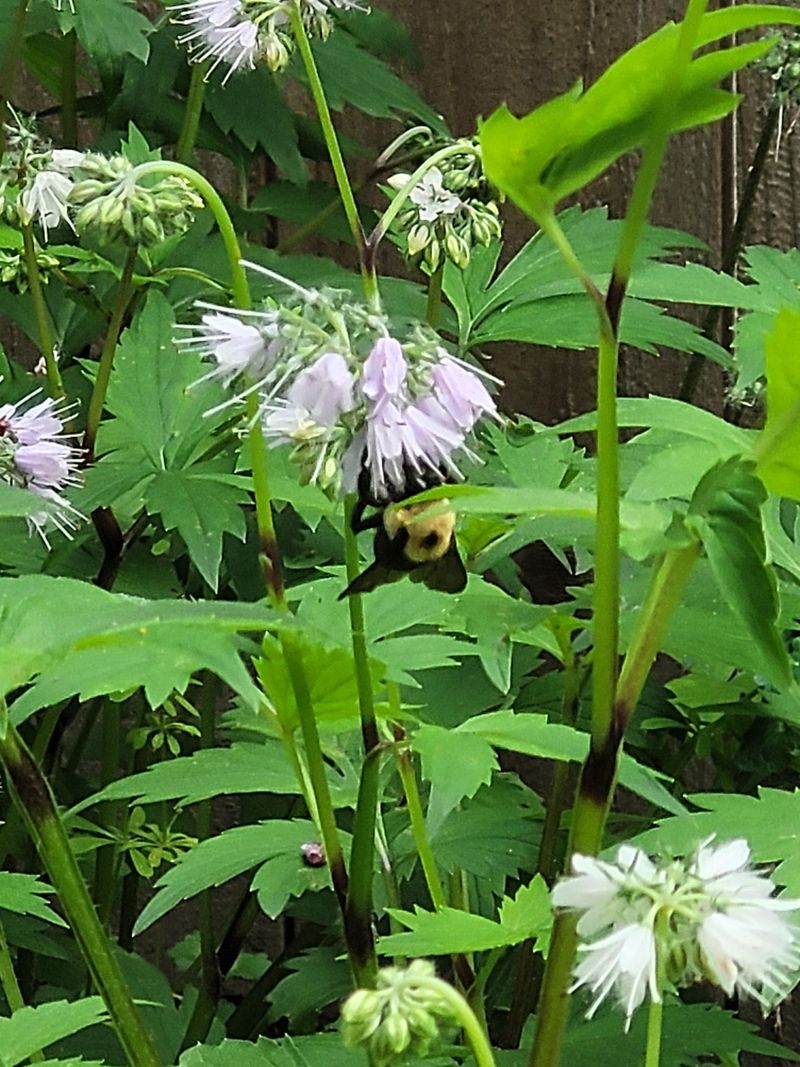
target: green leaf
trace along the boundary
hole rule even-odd
[[[28,490],[0,483],[0,519],[26,517],[46,510],[46,505],[42,498],[35,495]]]
[[[765,353],[767,340],[775,326],[775,320],[784,307],[800,308],[800,252],[793,248],[786,251],[767,246],[754,246],[746,249],[744,255],[746,273],[754,283],[749,287],[752,293],[752,311],[737,318],[735,330],[735,367],[737,374],[735,393],[744,394],[765,375]]]
[[[661,820],[656,827],[638,836],[635,842],[652,851],[670,850],[676,853],[689,853],[708,837],[714,834],[720,840],[744,837],[751,847],[755,863],[777,864],[773,877],[777,884],[785,886],[789,897],[800,897],[800,791],[790,792],[762,786],[757,797],[737,794],[705,793],[693,794],[687,799],[701,811]]]
[[[521,886],[514,897],[505,897],[501,903],[499,917],[501,924],[509,936],[522,941],[539,935],[551,927],[552,915],[549,889],[541,875],[537,874],[528,886]],[[515,941],[508,943],[519,943]]]
[[[259,1067],[367,1067],[366,1052],[362,1049],[349,1049],[345,1047],[339,1033],[327,1032],[304,1036],[289,1036],[279,1039],[260,1038],[254,1043],[242,1041],[226,1040],[215,1046],[207,1044],[196,1046],[182,1054],[179,1067]],[[346,970],[346,964],[340,970]]]
[[[153,706],[159,706],[174,689],[184,690],[192,672],[205,668],[213,670],[254,706],[261,700],[240,659],[236,631],[259,631],[278,622],[268,608],[255,604],[152,601],[106,592],[81,581],[33,574],[21,578],[0,579],[0,693],[5,694],[39,676],[35,685],[15,701],[12,717],[18,723],[34,710],[73,694],[98,695],[142,685]]]
[[[236,827],[201,842],[163,875],[156,885],[156,895],[149,901],[136,922],[134,933],[139,935],[181,902],[253,868],[258,867],[251,883],[265,909],[273,918],[282,910],[290,896],[299,896],[308,889],[318,889],[331,885],[327,867],[313,868],[303,864],[301,845],[317,840],[317,832],[313,823],[301,820],[267,820],[256,825]]]
[[[767,400],[767,417],[762,437],[758,447],[758,475],[771,492],[800,501],[800,362],[798,358],[798,329],[800,325],[800,311],[786,308],[779,315],[772,331],[767,339],[766,354]]]
[[[352,973],[340,950],[323,945],[310,950],[287,962],[286,969],[289,973],[279,982],[270,996],[270,1018],[274,1020],[287,1019],[291,1022],[304,1019],[312,1012],[318,1012],[345,997],[352,991]],[[339,1043],[339,1051],[351,1051],[345,1049],[338,1035],[318,1035],[336,1037]],[[288,1067],[298,1067],[293,1057]],[[310,1051],[313,1056],[318,1050],[313,1046]],[[296,1051],[287,1044],[286,1052]]]
[[[266,737],[262,742],[238,742],[227,748],[212,748],[152,765],[145,771],[122,778],[82,801],[70,811],[73,815],[103,801],[126,799],[138,804],[152,804],[174,799],[177,809],[215,796],[257,793],[291,795],[299,793],[297,778],[282,742]],[[335,804],[342,804],[351,801],[349,788],[332,768],[328,768],[330,785]]]
[[[497,748],[552,760],[582,762],[588,752],[589,735],[570,726],[548,722],[546,715],[518,714],[508,709],[474,717],[457,728],[457,732],[476,733]],[[620,783],[663,810],[679,813],[686,810],[661,783],[655,772],[637,762],[623,752],[620,763]]]
[[[74,29],[86,52],[101,69],[118,66],[125,56],[131,55],[145,64],[149,54],[148,36],[153,30],[153,25],[145,16],[137,11],[133,0],[91,0],[91,3],[75,3],[75,14],[67,10],[66,3],[60,18],[63,32]]]
[[[750,1052],[797,1062],[799,1055],[759,1036],[755,1027],[716,1006],[702,1003],[684,1004],[670,999],[664,1007],[664,1026],[660,1061],[661,1067],[695,1067],[709,1056],[726,1057],[728,1062],[737,1062],[740,1052]],[[628,1034],[624,1033],[621,1015],[618,1011],[609,1011],[587,1022],[577,1012],[565,1036],[563,1067],[586,1067],[587,1062],[597,1067],[640,1067],[644,1060],[647,1023],[647,1012],[642,1010],[635,1014]]]
[[[30,915],[60,926],[67,925],[51,908],[44,897],[55,892],[50,886],[41,881],[34,875],[2,871],[0,875],[0,909],[22,915]]]
[[[149,511],[160,514],[166,530],[176,529],[185,543],[193,562],[212,589],[217,592],[222,550],[223,538],[226,533],[244,542],[246,536],[246,524],[241,505],[249,501],[249,493],[243,486],[233,481],[231,476],[207,469],[207,465],[198,464],[185,471],[164,471],[156,475],[147,490],[146,501]]]
[[[306,167],[298,147],[298,133],[294,117],[287,106],[276,79],[263,64],[255,70],[240,73],[226,84],[210,87],[206,94],[205,106],[225,135],[233,133],[251,153],[260,148],[272,159],[278,169],[295,185],[303,186],[307,180]]]
[[[753,462],[734,457],[715,465],[700,482],[690,505],[687,524],[701,538],[712,570],[727,603],[743,624],[763,655],[772,681],[779,686],[787,686],[791,680],[789,657],[777,625],[779,605],[776,582],[772,571],[766,562],[766,551],[760,509],[766,498],[764,487],[755,474]]]
[[[35,1007],[26,1007],[15,1012],[9,1017],[0,1017],[0,1055],[4,1067],[16,1067],[38,1051],[91,1026],[106,1021],[106,1011],[102,1000],[98,995],[73,1002],[54,1001]]]
[[[413,117],[439,133],[447,133],[442,118],[382,61],[361,47],[355,39],[346,32],[336,32],[323,43],[312,45],[319,72],[330,106],[336,110],[341,110],[346,106],[354,106],[368,114],[380,118]],[[296,62],[292,69],[305,82],[305,75]]]
[[[490,783],[493,771],[500,768],[490,744],[479,736],[432,725],[423,725],[414,732],[411,739],[412,747],[421,757],[423,778],[431,783],[437,795],[437,804],[448,812],[464,799],[473,797],[480,787]]]
[[[625,53],[584,93],[580,84],[517,120],[505,106],[497,110],[481,127],[480,136],[485,168],[490,179],[535,219],[551,212],[557,202],[598,176],[619,157],[641,146],[646,140],[663,98],[663,81],[677,46],[679,27],[669,23]],[[732,72],[752,62],[772,47],[769,40],[736,47],[724,47],[691,59],[669,116],[671,131],[683,130],[721,118],[737,106],[738,96],[715,87]],[[747,5],[747,13],[755,22],[800,24],[800,12],[774,6]],[[723,23],[706,14],[701,25],[700,38],[705,43],[719,40],[729,32],[720,30]]]

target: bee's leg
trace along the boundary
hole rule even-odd
[[[364,518],[364,513],[369,503],[361,498],[359,498],[355,506],[351,515],[350,522],[351,528],[355,534],[368,529],[376,529],[382,524],[382,514],[380,512],[368,518]]]

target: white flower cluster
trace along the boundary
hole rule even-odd
[[[15,404],[7,403],[0,406],[0,481],[29,491],[43,502],[42,510],[28,518],[31,528],[36,530],[47,544],[47,530],[53,526],[68,537],[82,516],[64,496],[65,489],[80,482],[77,476],[82,452],[72,443],[72,436],[64,431],[69,412],[59,401],[49,397],[31,406],[35,393]]]
[[[619,849],[614,863],[579,854],[572,856],[572,875],[561,880],[552,891],[554,906],[582,913],[578,923],[582,956],[574,972],[574,988],[587,985],[593,996],[589,1018],[613,990],[628,1020],[648,993],[655,1002],[661,999],[659,973],[676,989],[705,978],[731,994],[736,990],[751,995],[767,1010],[788,994],[797,978],[800,961],[797,927],[780,913],[800,909],[800,900],[774,897],[775,885],[768,876],[753,869],[748,842],[738,839],[722,844],[703,843],[690,858],[655,864],[642,850],[626,844]]]
[[[187,45],[192,62],[211,61],[207,77],[221,65],[228,67],[223,79],[223,86],[237,71],[254,69],[258,61],[263,61],[270,70],[279,71],[286,66],[294,46],[288,10],[290,4],[298,3],[304,26],[311,34],[326,38],[332,29],[330,9],[362,9],[358,0],[189,0],[176,6],[172,21],[189,28],[179,39],[179,43]]]
[[[354,490],[360,469],[369,469],[372,495],[376,503],[399,499],[421,488],[462,477],[454,456],[460,452],[475,459],[467,445],[468,436],[483,416],[497,418],[496,405],[479,375],[489,376],[447,352],[434,332],[419,324],[401,341],[390,335],[388,322],[336,291],[313,292],[287,282],[300,297],[298,304],[267,307],[260,311],[232,311],[203,303],[200,324],[183,327],[191,332],[177,342],[212,359],[215,365],[206,376],[231,385],[240,375],[250,379],[244,390],[221,406],[235,403],[243,396],[257,391],[265,437],[294,445],[293,456],[305,478],[332,492]]]

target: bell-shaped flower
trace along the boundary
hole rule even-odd
[[[656,978],[656,943],[652,928],[638,923],[632,923],[617,928],[602,938],[584,946],[585,955],[576,967],[574,989],[586,984],[595,998],[586,1016],[591,1018],[606,997],[614,990],[626,1015],[626,1029],[633,1013],[642,1002],[648,989],[652,1000],[660,1001],[660,994]]]
[[[180,338],[176,342],[213,359],[217,366],[200,380],[217,379],[226,385],[241,374],[247,374],[255,380],[261,380],[272,364],[276,353],[276,332],[267,319],[265,329],[223,312],[213,311],[202,316],[200,324],[191,326],[179,326],[192,331],[188,336]]]
[[[36,219],[41,226],[47,241],[50,230],[65,222],[71,226],[67,206],[69,195],[73,187],[73,182],[67,175],[54,170],[44,170],[37,173],[31,183],[25,186],[20,199],[22,221],[27,224]]]
[[[409,199],[416,207],[421,221],[427,223],[433,223],[442,218],[453,218],[464,206],[462,200],[454,193],[443,185],[443,174],[438,167],[432,166],[422,177],[409,195]]]
[[[398,400],[403,393],[408,367],[401,345],[395,338],[388,337],[377,340],[364,364],[360,384],[361,391],[371,403],[373,412],[378,412],[385,403]]]
[[[435,365],[432,371],[433,392],[439,402],[455,424],[463,433],[468,433],[480,418],[487,415],[496,418],[497,410],[494,400],[478,376],[460,363],[449,357],[445,357]]]
[[[354,378],[343,356],[336,352],[328,352],[319,357],[313,364],[299,373],[287,393],[289,404],[307,411],[311,418],[324,427],[332,427],[342,415],[352,410],[354,406]]]

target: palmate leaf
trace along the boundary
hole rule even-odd
[[[286,969],[289,973],[278,984],[270,996],[270,1019],[277,1020],[284,1018],[292,1021],[306,1017],[311,1012],[319,1011],[345,998],[352,990],[352,973],[342,953],[333,948],[323,945],[314,948],[287,962]],[[288,1067],[298,1067],[296,1060],[293,1056]],[[288,1044],[285,1050],[290,1056],[294,1049]],[[278,1067],[277,1063],[271,1060],[270,1067]],[[345,1047],[339,1038],[340,1048]],[[276,1047],[275,1054],[280,1055]]]
[[[494,278],[499,245],[477,250],[468,269],[462,273],[451,266],[445,270],[444,289],[458,315],[460,343],[465,347],[495,340],[511,340],[581,349],[596,345],[596,311],[553,243],[540,230]],[[704,337],[697,327],[645,301],[696,303],[749,308],[755,297],[754,288],[696,263],[662,263],[657,260],[683,249],[703,246],[688,234],[648,226],[633,271],[621,327],[621,339],[645,351],[656,352],[658,344],[684,351],[697,351],[724,365],[730,362],[727,351]],[[573,207],[559,214],[559,222],[584,267],[601,290],[607,287],[622,227],[621,221],[609,219],[605,207],[583,210]]]
[[[777,884],[786,887],[787,895],[793,898],[800,897],[800,793],[761,787],[757,797],[733,794],[703,793],[691,795],[688,800],[701,811],[663,819],[653,828],[638,836],[635,841],[645,849],[673,851],[677,854],[690,852],[712,834],[720,841],[744,837],[752,849],[753,857],[757,863],[777,864],[773,877]]]
[[[209,667],[251,703],[258,704],[259,696],[238,654],[237,631],[260,631],[280,623],[269,609],[258,604],[152,601],[107,592],[85,582],[34,574],[27,577],[0,579],[0,693],[4,694],[37,678],[35,685],[15,701],[12,717],[17,723],[42,706],[76,693],[97,695],[142,686],[153,706],[159,706],[174,689],[184,689],[192,672]]]
[[[225,411],[207,419],[205,412],[225,398],[221,388],[213,382],[193,386],[206,370],[197,353],[178,353],[173,340],[176,331],[173,310],[162,293],[151,292],[142,311],[123,335],[116,356],[107,404],[114,418],[101,425],[98,441],[99,462],[87,472],[85,492],[76,496],[77,505],[87,514],[97,506],[114,505],[123,497],[133,511],[144,505],[150,514],[160,515],[166,529],[178,532],[200,574],[216,592],[225,533],[244,541],[246,529],[240,506],[248,500],[248,481],[233,475],[233,458],[220,456],[212,464],[201,459],[214,440],[213,434],[228,415]]]
[[[767,246],[750,246],[744,252],[745,272],[754,283],[748,287],[752,291],[753,310],[736,318],[735,335],[734,364],[737,376],[735,387],[736,393],[743,393],[764,377],[767,338],[775,328],[775,320],[783,308],[800,308],[800,252],[796,249],[782,250]]]
[[[0,876],[0,909],[22,915],[29,915],[57,925],[65,926],[64,921],[52,909],[44,898],[56,891],[33,875],[1,871]]]
[[[552,924],[552,913],[548,887],[538,874],[529,885],[520,887],[514,897],[504,897],[499,908],[498,921],[450,907],[444,907],[433,913],[417,907],[411,912],[389,908],[389,913],[404,926],[408,927],[408,931],[379,938],[379,949],[382,953],[412,956],[432,956],[483,951],[515,945],[546,933]]]
[[[678,42],[679,27],[669,23],[625,53],[584,93],[580,84],[517,120],[506,107],[498,109],[482,126],[480,136],[485,168],[491,180],[535,219],[547,215],[562,198],[574,192],[602,173],[614,160],[644,144],[663,97],[663,72],[668,71]],[[752,44],[721,48],[691,59],[669,116],[671,131],[685,130],[724,117],[738,104],[737,95],[717,87],[724,78],[765,53],[772,45],[768,40]],[[738,29],[774,23],[800,24],[800,12],[786,6],[745,4],[737,9],[736,18],[720,19],[717,12],[703,16],[697,48],[716,42]]]
[[[588,752],[589,735],[573,727],[548,721],[545,715],[517,713],[507,709],[474,717],[461,724],[456,731],[472,734],[481,738],[494,748],[521,753],[541,758],[562,761],[582,762]],[[685,808],[662,784],[660,775],[623,753],[620,762],[619,780],[621,784],[659,808],[676,814],[685,812]]]
[[[300,790],[296,775],[282,743],[272,737],[259,742],[236,742],[229,748],[213,748],[153,765],[145,771],[118,780],[77,804],[71,811],[73,815],[103,801],[125,799],[137,804],[152,804],[174,799],[178,808],[217,796],[255,793],[298,794]],[[336,806],[352,805],[355,800],[354,789],[329,765],[327,770],[332,799]]]
[[[764,486],[756,475],[753,462],[736,457],[717,464],[700,480],[691,503],[686,523],[701,539],[712,570],[727,603],[743,624],[763,655],[772,683],[784,687],[791,682],[791,669],[785,645],[777,625],[779,606],[776,579],[766,560],[766,549],[760,509],[766,498]]]
[[[7,1017],[0,1017],[0,1064],[4,1067],[17,1067],[35,1053],[63,1039],[106,1020],[106,1009],[99,995],[72,1002],[54,1001],[34,1007],[25,1007]]]
[[[317,841],[317,830],[312,822],[301,820],[267,820],[256,825],[236,827],[203,841],[188,853],[158,881],[156,894],[148,903],[136,922],[134,933],[139,934],[173,909],[179,903],[213,886],[217,886],[257,866],[251,885],[264,912],[274,919],[282,910],[291,896],[298,896],[310,889],[317,890],[331,885],[327,867],[311,867],[304,864],[301,851],[302,844]],[[343,835],[343,845],[349,841],[348,835]]]
[[[707,1056],[727,1057],[726,1062],[737,1062],[741,1051],[797,1062],[798,1054],[758,1035],[755,1026],[714,1005],[700,1003],[687,1005],[670,999],[664,1007],[664,1026],[660,1061],[661,1067],[695,1067],[708,1061]],[[587,1062],[597,1067],[640,1067],[644,1060],[647,1024],[647,1011],[641,1010],[634,1016],[629,1033],[623,1033],[623,1019],[618,1011],[607,1011],[588,1021],[577,1014],[566,1033],[564,1043],[563,1067],[586,1067]]]
[[[59,20],[62,31],[67,32],[74,29],[86,52],[101,69],[118,66],[125,56],[130,55],[144,63],[148,60],[149,50],[148,36],[153,30],[153,24],[137,10],[133,0],[92,0],[91,4],[74,4],[74,15],[69,9],[69,4],[64,4]]]
[[[198,1045],[182,1054],[178,1067],[367,1067],[367,1055],[364,1049],[348,1049],[344,1044],[339,1033],[325,1032],[305,1036],[289,1036],[279,1039],[260,1038],[255,1043],[233,1040],[225,1040],[219,1045]]]

